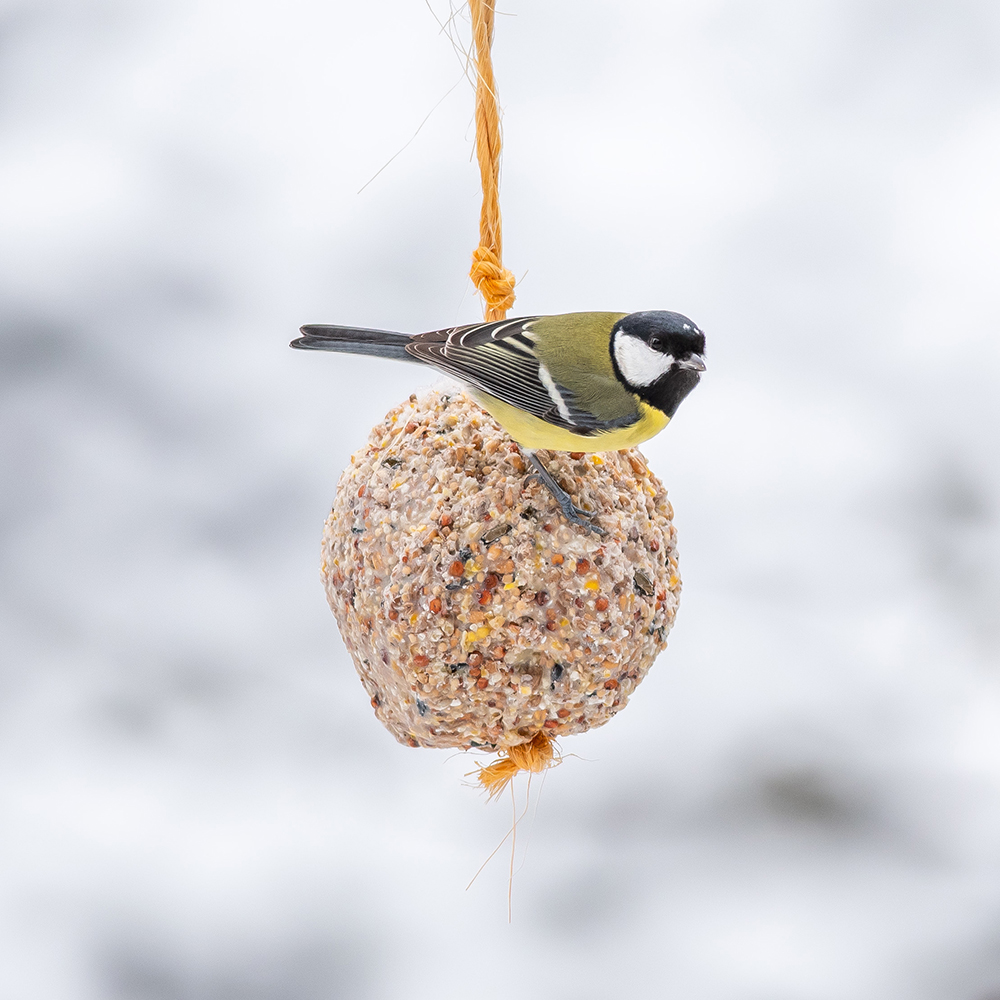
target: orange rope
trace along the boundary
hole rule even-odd
[[[487,791],[489,800],[498,797],[519,771],[538,773],[561,762],[561,758],[558,754],[552,740],[543,732],[539,732],[530,741],[501,750],[497,759],[491,764],[480,769],[478,773],[478,782]]]
[[[490,321],[503,319],[514,302],[514,274],[502,266],[502,229],[499,202],[499,178],[501,147],[500,115],[491,55],[494,22],[495,0],[469,0],[472,23],[472,35],[477,67],[476,104],[475,108],[477,155],[480,168],[483,197],[480,221],[480,244],[473,254],[470,277],[485,301],[485,320]]]

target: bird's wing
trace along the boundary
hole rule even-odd
[[[441,330],[415,336],[406,345],[407,352],[465,383],[554,425],[585,435],[634,422],[640,414],[611,422],[602,419],[579,405],[573,393],[555,380],[535,353],[535,336],[531,325],[541,317],[529,317]]]

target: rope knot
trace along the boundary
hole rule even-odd
[[[488,247],[480,245],[473,253],[470,277],[486,304],[485,317],[487,321],[503,319],[515,300],[515,276],[511,271],[503,267],[498,255]]]
[[[500,750],[498,759],[488,766],[479,768],[478,777],[479,783],[487,793],[489,799],[494,799],[505,789],[518,772],[540,773],[548,768],[560,764],[562,758],[558,753],[551,738],[543,732],[539,732],[530,741]]]

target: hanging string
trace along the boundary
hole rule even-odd
[[[502,227],[499,203],[499,179],[501,148],[500,112],[491,54],[496,0],[469,0],[477,75],[475,118],[477,151],[483,196],[480,220],[480,244],[473,254],[470,277],[485,301],[485,320],[502,320],[515,301],[513,273],[502,266]],[[560,761],[550,737],[540,731],[529,742],[501,750],[497,761],[479,771],[478,781],[492,799],[500,794],[521,770],[537,774]]]
[[[514,274],[502,266],[502,227],[499,203],[499,180],[501,145],[500,114],[491,54],[496,0],[469,0],[477,74],[476,101],[475,109],[477,158],[479,163],[483,196],[480,220],[480,244],[473,254],[470,277],[485,301],[485,320],[490,321],[503,319],[514,302]]]

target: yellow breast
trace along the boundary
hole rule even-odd
[[[529,449],[542,449],[573,452],[595,452],[620,450],[632,447],[654,436],[670,421],[666,414],[638,400],[640,418],[632,425],[593,435],[581,435],[567,429],[553,425],[481,391],[469,389],[473,398],[496,419],[515,441]]]

